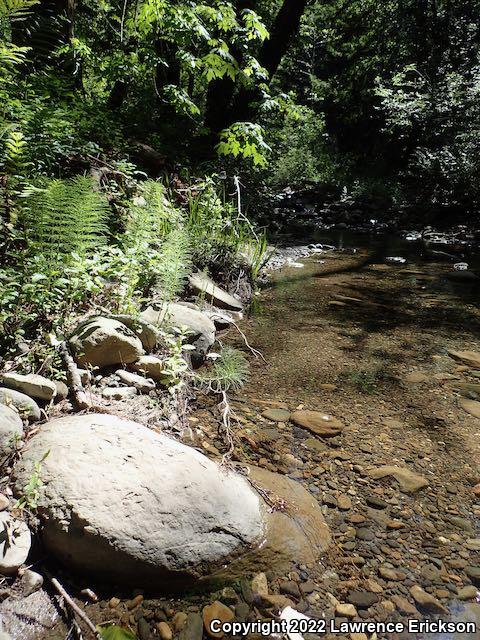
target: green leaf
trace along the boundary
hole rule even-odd
[[[115,625],[107,627],[103,627],[97,626],[97,630],[101,636],[102,640],[137,640],[137,637],[130,631]]]

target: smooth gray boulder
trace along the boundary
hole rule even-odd
[[[37,399],[49,401],[56,395],[57,391],[56,386],[54,382],[42,376],[35,374],[29,374],[25,375],[14,373],[5,373],[0,378],[0,382],[3,386],[20,392]]]
[[[243,310],[243,306],[241,302],[215,284],[215,282],[204,273],[198,272],[189,276],[189,283],[193,290],[197,292],[202,297],[204,297],[207,301],[220,308],[240,312]]]
[[[252,468],[248,471],[256,487],[260,486],[271,495],[278,495],[285,499],[278,511],[270,508],[244,476],[224,469],[196,450],[136,423],[105,414],[90,414],[66,417],[49,422],[27,444],[22,457],[15,467],[15,493],[20,493],[30,477],[34,464],[50,451],[42,463],[39,508],[38,512],[43,524],[42,537],[47,549],[73,569],[123,583],[149,585],[165,590],[218,580],[230,580],[266,569],[283,569],[293,560],[300,563],[317,561],[328,546],[330,537],[317,501],[299,484],[285,477]]]
[[[260,540],[264,528],[259,498],[243,477],[224,472],[199,452],[138,424],[105,414],[91,414],[63,418],[49,422],[27,444],[24,455],[16,466],[15,490],[19,495],[30,478],[35,462],[42,459],[46,451],[51,451],[42,463],[39,514],[46,518],[42,535],[45,544],[52,553],[76,569],[107,576],[111,579],[140,584],[168,578],[169,584],[203,576],[230,556],[238,554]]]
[[[195,308],[177,303],[169,303],[164,305],[158,310],[150,306],[140,314],[140,318],[155,326],[174,327],[180,328],[185,326],[190,333],[189,340],[195,347],[195,355],[200,358],[206,355],[209,349],[213,344],[215,340],[215,325],[205,314]]]
[[[14,407],[22,417],[26,418],[30,422],[35,422],[41,419],[41,412],[37,403],[27,395],[11,389],[0,387],[0,404]]]
[[[23,433],[23,423],[17,411],[5,405],[0,404],[0,454],[3,458],[14,451],[16,442],[22,439]]]
[[[77,364],[82,367],[103,367],[134,362],[144,353],[142,343],[139,337],[123,323],[111,318],[95,317],[79,325],[71,337],[69,342],[74,354]]]

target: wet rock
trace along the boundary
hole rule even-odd
[[[373,593],[365,591],[353,590],[348,595],[347,599],[349,603],[354,605],[359,608],[368,608],[370,607],[379,601],[379,596]]]
[[[31,542],[31,534],[26,524],[21,520],[12,517],[6,512],[0,512],[0,574],[5,575],[13,575],[26,561],[30,550]]]
[[[461,600],[466,600],[475,599],[477,595],[477,589],[474,585],[470,585],[461,588],[458,590],[457,597]]]
[[[357,610],[353,604],[343,604],[341,603],[336,605],[335,612],[340,617],[353,618],[357,616]]]
[[[181,304],[175,303],[164,304],[158,311],[150,306],[140,314],[141,319],[145,320],[156,327],[185,327],[189,332],[188,340],[195,346],[195,351],[193,354],[199,361],[205,356],[208,350],[213,344],[215,340],[215,325],[208,317],[196,308],[191,308]]]
[[[477,587],[480,586],[480,566],[468,566],[464,569],[466,574],[472,581]]]
[[[386,509],[388,505],[389,504],[379,497],[375,495],[371,494],[366,497],[366,502],[369,507],[380,510]]]
[[[291,414],[290,419],[293,423],[321,437],[333,437],[339,435],[344,428],[344,425],[337,419],[329,415],[317,411],[301,410],[297,410]]]
[[[216,601],[211,604],[204,607],[203,610],[203,622],[206,633],[213,638],[222,638],[224,635],[223,631],[215,632],[211,629],[211,624],[213,620],[219,620],[223,623],[230,622],[234,619],[234,614],[232,610],[224,604],[218,601]]]
[[[206,274],[200,273],[194,273],[189,278],[189,283],[192,288],[209,302],[220,308],[240,312],[243,310],[243,306],[241,302],[216,285]]]
[[[121,381],[128,385],[137,389],[143,393],[147,393],[155,388],[155,383],[151,380],[149,380],[141,376],[122,369],[116,370],[116,374],[120,379]]]
[[[122,323],[111,318],[96,317],[79,325],[70,339],[70,345],[73,351],[77,364],[82,367],[101,367],[135,362],[144,353],[141,341],[135,334]]]
[[[6,405],[0,404],[0,455],[4,458],[14,452],[16,448],[16,443],[20,441],[23,436],[23,424],[21,418],[15,410]]]
[[[261,596],[265,596],[268,595],[268,582],[265,573],[262,572],[254,576],[251,587],[254,594],[257,594]]]
[[[480,402],[475,400],[462,398],[458,402],[459,406],[465,411],[476,418],[480,418]]]
[[[448,355],[455,360],[475,369],[480,369],[480,352],[470,351],[459,351],[449,350]]]
[[[282,409],[271,408],[266,410],[262,414],[262,416],[269,420],[277,422],[287,422],[290,417],[290,411]]]
[[[405,382],[406,382],[410,384],[418,384],[428,382],[430,378],[426,374],[419,372],[410,372],[405,378]]]
[[[185,624],[179,636],[179,640],[202,640],[203,634],[203,619],[198,613],[192,612],[187,615],[187,618]]]
[[[158,635],[160,636],[161,640],[172,640],[173,636],[172,630],[171,629],[167,622],[163,621],[158,623],[157,622],[156,628],[157,626]]]
[[[280,593],[289,596],[299,599],[301,598],[301,595],[299,587],[297,583],[293,581],[286,581],[284,582],[280,582],[279,587]]]
[[[372,479],[380,479],[389,476],[393,476],[400,486],[401,491],[405,493],[413,493],[429,485],[429,482],[422,476],[413,472],[406,468],[385,465],[381,467],[371,470],[369,474]]]
[[[178,612],[173,616],[172,621],[173,630],[177,633],[181,631],[184,627],[186,623],[188,615],[184,612]]]
[[[389,597],[392,598],[391,599],[400,613],[409,616],[417,616],[418,612],[415,606],[408,601],[405,597],[396,594]]]
[[[415,585],[410,588],[410,593],[421,610],[425,611],[429,613],[446,613],[447,611],[445,607],[433,596],[425,591],[418,585]]]
[[[5,405],[14,407],[20,415],[21,417],[27,419],[30,423],[40,420],[41,416],[40,408],[36,402],[26,394],[8,388],[0,387],[0,403]]]
[[[56,395],[56,387],[54,382],[42,376],[35,374],[31,374],[23,375],[15,373],[5,373],[0,377],[0,381],[3,386],[14,390],[33,398],[49,401]]]

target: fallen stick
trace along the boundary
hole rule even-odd
[[[79,411],[91,408],[91,403],[83,387],[78,369],[64,341],[59,346],[60,353],[66,369],[68,382],[72,396],[72,400],[75,408]]]
[[[88,627],[92,632],[97,640],[102,640],[101,636],[97,629],[95,625],[88,616],[73,600],[69,595],[64,588],[56,578],[50,577],[50,581],[55,589],[64,600],[65,602],[71,609]]]

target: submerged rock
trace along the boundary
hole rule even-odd
[[[141,340],[124,324],[111,318],[96,317],[81,324],[70,339],[70,344],[74,352],[76,363],[83,367],[101,367],[134,362],[144,353]]]
[[[429,485],[428,480],[422,476],[402,467],[386,465],[372,470],[369,474],[373,479],[380,479],[389,476],[393,476],[400,486],[401,491],[408,493],[413,493]]]
[[[475,369],[480,369],[480,352],[470,351],[459,351],[449,350],[448,355],[455,360],[460,362]]]
[[[35,374],[31,374],[23,375],[15,373],[6,373],[1,376],[1,383],[6,387],[20,392],[34,398],[49,401],[56,395],[57,390],[54,382],[42,376]]]
[[[331,416],[317,411],[299,410],[291,413],[290,420],[296,425],[306,429],[316,435],[323,437],[332,437],[338,435],[344,428],[343,423],[337,419]]]
[[[287,478],[252,467],[248,473],[254,487],[259,486],[276,500],[277,508],[266,505],[245,477],[224,469],[195,450],[133,422],[108,415],[91,414],[65,417],[48,423],[29,441],[15,471],[15,491],[20,494],[31,475],[34,464],[50,451],[42,464],[42,485],[40,489],[39,514],[43,523],[42,538],[49,551],[75,569],[129,584],[154,584],[156,588],[168,589],[218,577],[229,580],[265,567],[272,570],[288,565],[294,557],[297,562],[316,562],[330,542],[330,536],[317,502],[302,486]]]

